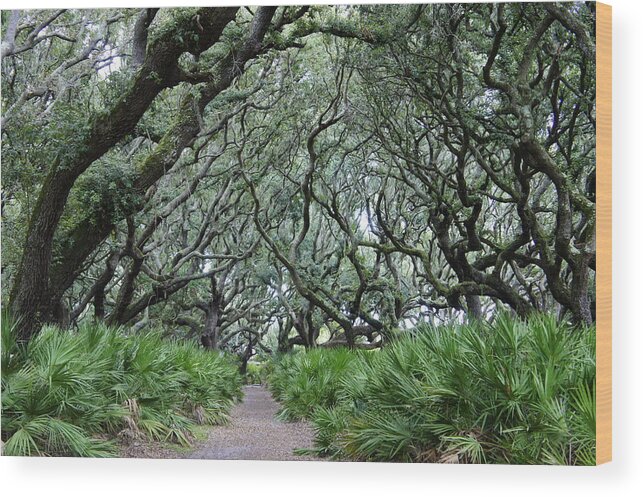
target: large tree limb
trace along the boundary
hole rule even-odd
[[[22,318],[20,328],[20,338],[27,341],[37,329],[39,324],[50,319],[52,312],[52,305],[49,286],[49,278],[53,239],[70,192],[77,178],[95,161],[103,155],[134,128],[146,110],[161,90],[176,85],[181,79],[177,60],[184,51],[200,52],[206,49],[218,40],[224,28],[236,16],[237,8],[205,9],[198,10],[199,22],[191,16],[182,16],[178,21],[177,29],[193,32],[196,37],[187,36],[178,41],[174,30],[168,30],[152,42],[148,56],[143,65],[135,75],[129,90],[106,112],[94,117],[85,132],[81,132],[59,152],[45,179],[29,223],[24,251],[10,299],[12,311]]]
[[[159,9],[157,8],[147,8],[142,10],[138,17],[134,27],[133,47],[132,60],[131,64],[132,68],[136,69],[142,65],[145,59],[146,55],[148,36],[148,29]]]
[[[275,7],[261,7],[257,11],[250,30],[236,56],[228,55],[213,68],[213,77],[200,91],[197,96],[190,95],[182,101],[177,119],[161,139],[155,149],[139,164],[134,183],[134,189],[141,194],[153,185],[175,165],[184,149],[192,145],[200,133],[199,115],[214,98],[228,87],[241,72],[248,61],[262,50],[261,42],[270,25],[270,20]],[[72,282],[69,278],[69,269],[88,257],[109,234],[114,224],[107,223],[87,229],[92,224],[92,219],[83,219],[65,237],[70,240],[69,248],[53,268],[52,281],[56,294],[61,295]],[[132,205],[126,215],[131,215],[140,210],[143,205]]]

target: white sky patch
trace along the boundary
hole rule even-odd
[[[116,48],[112,48],[105,53],[105,58],[114,57],[108,62],[104,64],[99,63],[99,67],[97,71],[97,75],[100,80],[104,80],[108,78],[112,73],[120,71],[122,64],[122,57],[116,55],[118,54]]]

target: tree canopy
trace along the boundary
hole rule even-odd
[[[451,4],[12,11],[2,11],[2,132],[3,302],[20,320],[20,337],[27,341],[48,321],[66,327],[94,319],[138,329],[154,324],[173,336],[198,339],[205,347],[230,349],[248,359],[255,351],[324,346],[377,347],[416,323],[483,319],[503,308],[523,317],[535,311],[555,312],[563,320],[591,325],[595,318],[595,11],[592,3]]]

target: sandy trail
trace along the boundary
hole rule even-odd
[[[252,385],[244,387],[244,401],[232,408],[230,425],[212,428],[207,439],[194,451],[186,454],[185,458],[200,459],[267,460],[289,461],[300,460],[322,460],[311,456],[298,456],[293,453],[294,449],[312,447],[314,432],[307,422],[287,423],[275,419],[279,406],[264,387]]]

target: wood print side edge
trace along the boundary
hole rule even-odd
[[[597,135],[596,148],[597,173],[596,177],[597,199],[597,217],[596,324],[597,328],[596,359],[597,368],[596,391],[597,410],[596,415],[596,463],[601,464],[612,460],[612,218],[612,33],[612,6],[596,2],[596,102]]]

